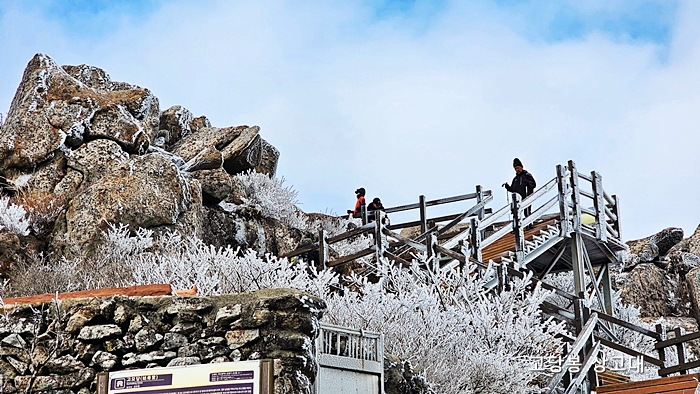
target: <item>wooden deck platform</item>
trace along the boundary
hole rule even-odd
[[[600,386],[595,390],[599,394],[695,394],[698,384],[698,374],[690,374],[677,376],[636,382]]]

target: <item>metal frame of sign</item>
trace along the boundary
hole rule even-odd
[[[97,394],[231,394],[273,394],[274,360],[254,360],[247,361],[192,365],[184,366],[150,368],[144,369],[126,370],[97,374]]]

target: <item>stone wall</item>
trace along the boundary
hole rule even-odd
[[[314,342],[325,306],[323,301],[300,291],[288,289],[270,289],[251,293],[206,297],[133,297],[117,296],[102,298],[64,300],[56,303],[17,306],[0,316],[0,369],[4,386],[0,392],[9,393],[26,390],[31,385],[30,392],[73,393],[89,393],[95,390],[94,382],[96,374],[102,371],[260,359],[276,359],[275,393],[309,393],[317,370],[317,364],[313,354]]]

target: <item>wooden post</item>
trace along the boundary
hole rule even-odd
[[[420,195],[419,198],[419,206],[420,220],[421,234],[425,233],[428,230],[427,225],[427,210],[426,199],[424,195]]]
[[[522,218],[520,203],[520,196],[516,193],[511,193],[511,209],[513,217],[513,231],[515,238],[515,252],[517,265],[517,269],[520,269],[524,262],[524,232],[521,224]]]
[[[572,192],[571,198],[573,206],[572,225],[572,231],[576,232],[580,231],[581,221],[581,205],[579,185],[579,178],[577,170],[573,161],[571,159],[568,163],[570,174],[570,181]]]
[[[580,203],[579,178],[577,170],[573,161],[569,159],[568,166],[570,174],[569,180],[571,187],[571,199],[573,207],[571,220],[572,222],[571,250],[572,254],[572,262],[574,274],[574,282],[576,297],[584,298],[584,292],[586,288],[585,283],[585,275],[583,251],[583,240],[580,232],[581,228],[581,207]]]
[[[567,197],[569,189],[566,177],[566,169],[561,165],[557,165],[557,173],[558,193],[560,213],[560,223],[561,235],[568,238],[570,235],[570,219],[568,202]]]
[[[686,363],[684,351],[684,344],[685,343],[681,342],[675,345],[676,347],[678,358],[679,366],[683,366]],[[681,329],[682,328],[678,327],[673,330],[675,338],[679,338],[682,334]],[[680,371],[680,374],[683,375],[687,374],[687,371],[688,370],[684,369]]]
[[[579,298],[574,301],[574,308],[575,320],[574,325],[577,337],[581,334],[586,323],[590,317],[590,311],[584,304],[584,299]],[[586,338],[585,343],[579,354],[579,360],[585,360],[587,354],[594,346],[592,334],[589,338]],[[587,380],[588,378],[589,389],[595,389],[596,382],[595,381],[596,376],[594,368],[591,368],[588,372]]]
[[[464,262],[460,261],[460,270],[462,275],[467,275],[468,273],[464,271],[467,265],[466,261],[470,261],[469,260],[471,253],[470,248],[465,244],[464,240],[459,240],[458,245],[460,252],[465,258]]]
[[[477,200],[477,204],[482,203],[484,200],[484,195],[483,190],[481,185],[477,185],[476,188]],[[478,211],[477,216],[480,221],[484,218],[485,214],[485,208],[483,207]]]
[[[319,231],[319,265],[324,268],[327,267],[329,260],[329,249],[327,241],[327,234],[325,230],[321,228]]]
[[[482,261],[481,240],[481,231],[479,228],[479,219],[475,218],[470,218],[470,236],[471,254],[473,258],[479,261]]]
[[[426,264],[430,264],[434,272],[438,272],[436,271],[439,270],[439,258],[440,258],[439,254],[435,251],[434,246],[437,242],[437,232],[428,232],[426,238],[427,255],[426,253],[427,259]]]
[[[377,263],[379,267],[380,258],[384,256],[386,241],[386,236],[382,230],[385,223],[384,223],[386,215],[385,212],[379,210],[373,211],[375,223],[375,241],[376,251],[375,251]]]
[[[661,349],[657,349],[658,353],[658,359],[663,362],[663,366],[659,369],[663,369],[666,365],[666,359],[665,348],[659,348]],[[664,332],[663,326],[660,324],[656,324],[655,328],[657,333],[659,334],[659,339],[656,341],[662,341],[666,339]],[[663,374],[665,375],[661,375],[662,377],[667,376],[667,374]]]
[[[596,212],[595,224],[596,238],[600,241],[607,242],[607,235],[606,222],[604,193],[602,185],[602,177],[597,171],[592,171],[591,175],[594,200],[595,214]]]
[[[361,212],[362,224],[365,225],[368,223],[368,213],[366,204],[362,204],[360,208]]]
[[[503,263],[498,263],[496,266],[497,275],[498,283],[498,294],[502,293],[505,289],[505,275],[504,268],[505,270]]]
[[[613,295],[611,281],[609,266],[610,267],[609,263],[606,261],[600,269],[605,270],[602,274],[601,282],[603,295],[604,299],[604,305],[606,310],[606,314],[614,317],[614,312],[612,296]]]
[[[612,212],[616,217],[616,219],[613,224],[613,228],[617,231],[617,239],[622,239],[621,232],[621,225],[620,220],[621,222],[620,209],[620,203],[619,199],[617,195],[613,195],[612,198],[613,199],[615,204],[612,208]]]
[[[576,232],[572,234],[571,241],[572,264],[573,270],[575,295],[580,298],[584,298],[584,292],[586,288],[585,283],[585,278],[584,259],[582,246],[583,240],[580,232]]]

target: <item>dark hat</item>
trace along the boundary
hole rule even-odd
[[[358,193],[362,196],[363,196],[367,193],[366,192],[364,188],[358,188],[355,192],[357,195]]]
[[[381,202],[381,200],[377,197],[376,196],[373,200],[373,203],[378,204],[382,203]]]
[[[513,167],[514,167],[518,166],[523,167],[523,165],[519,158],[515,158],[513,161]]]

